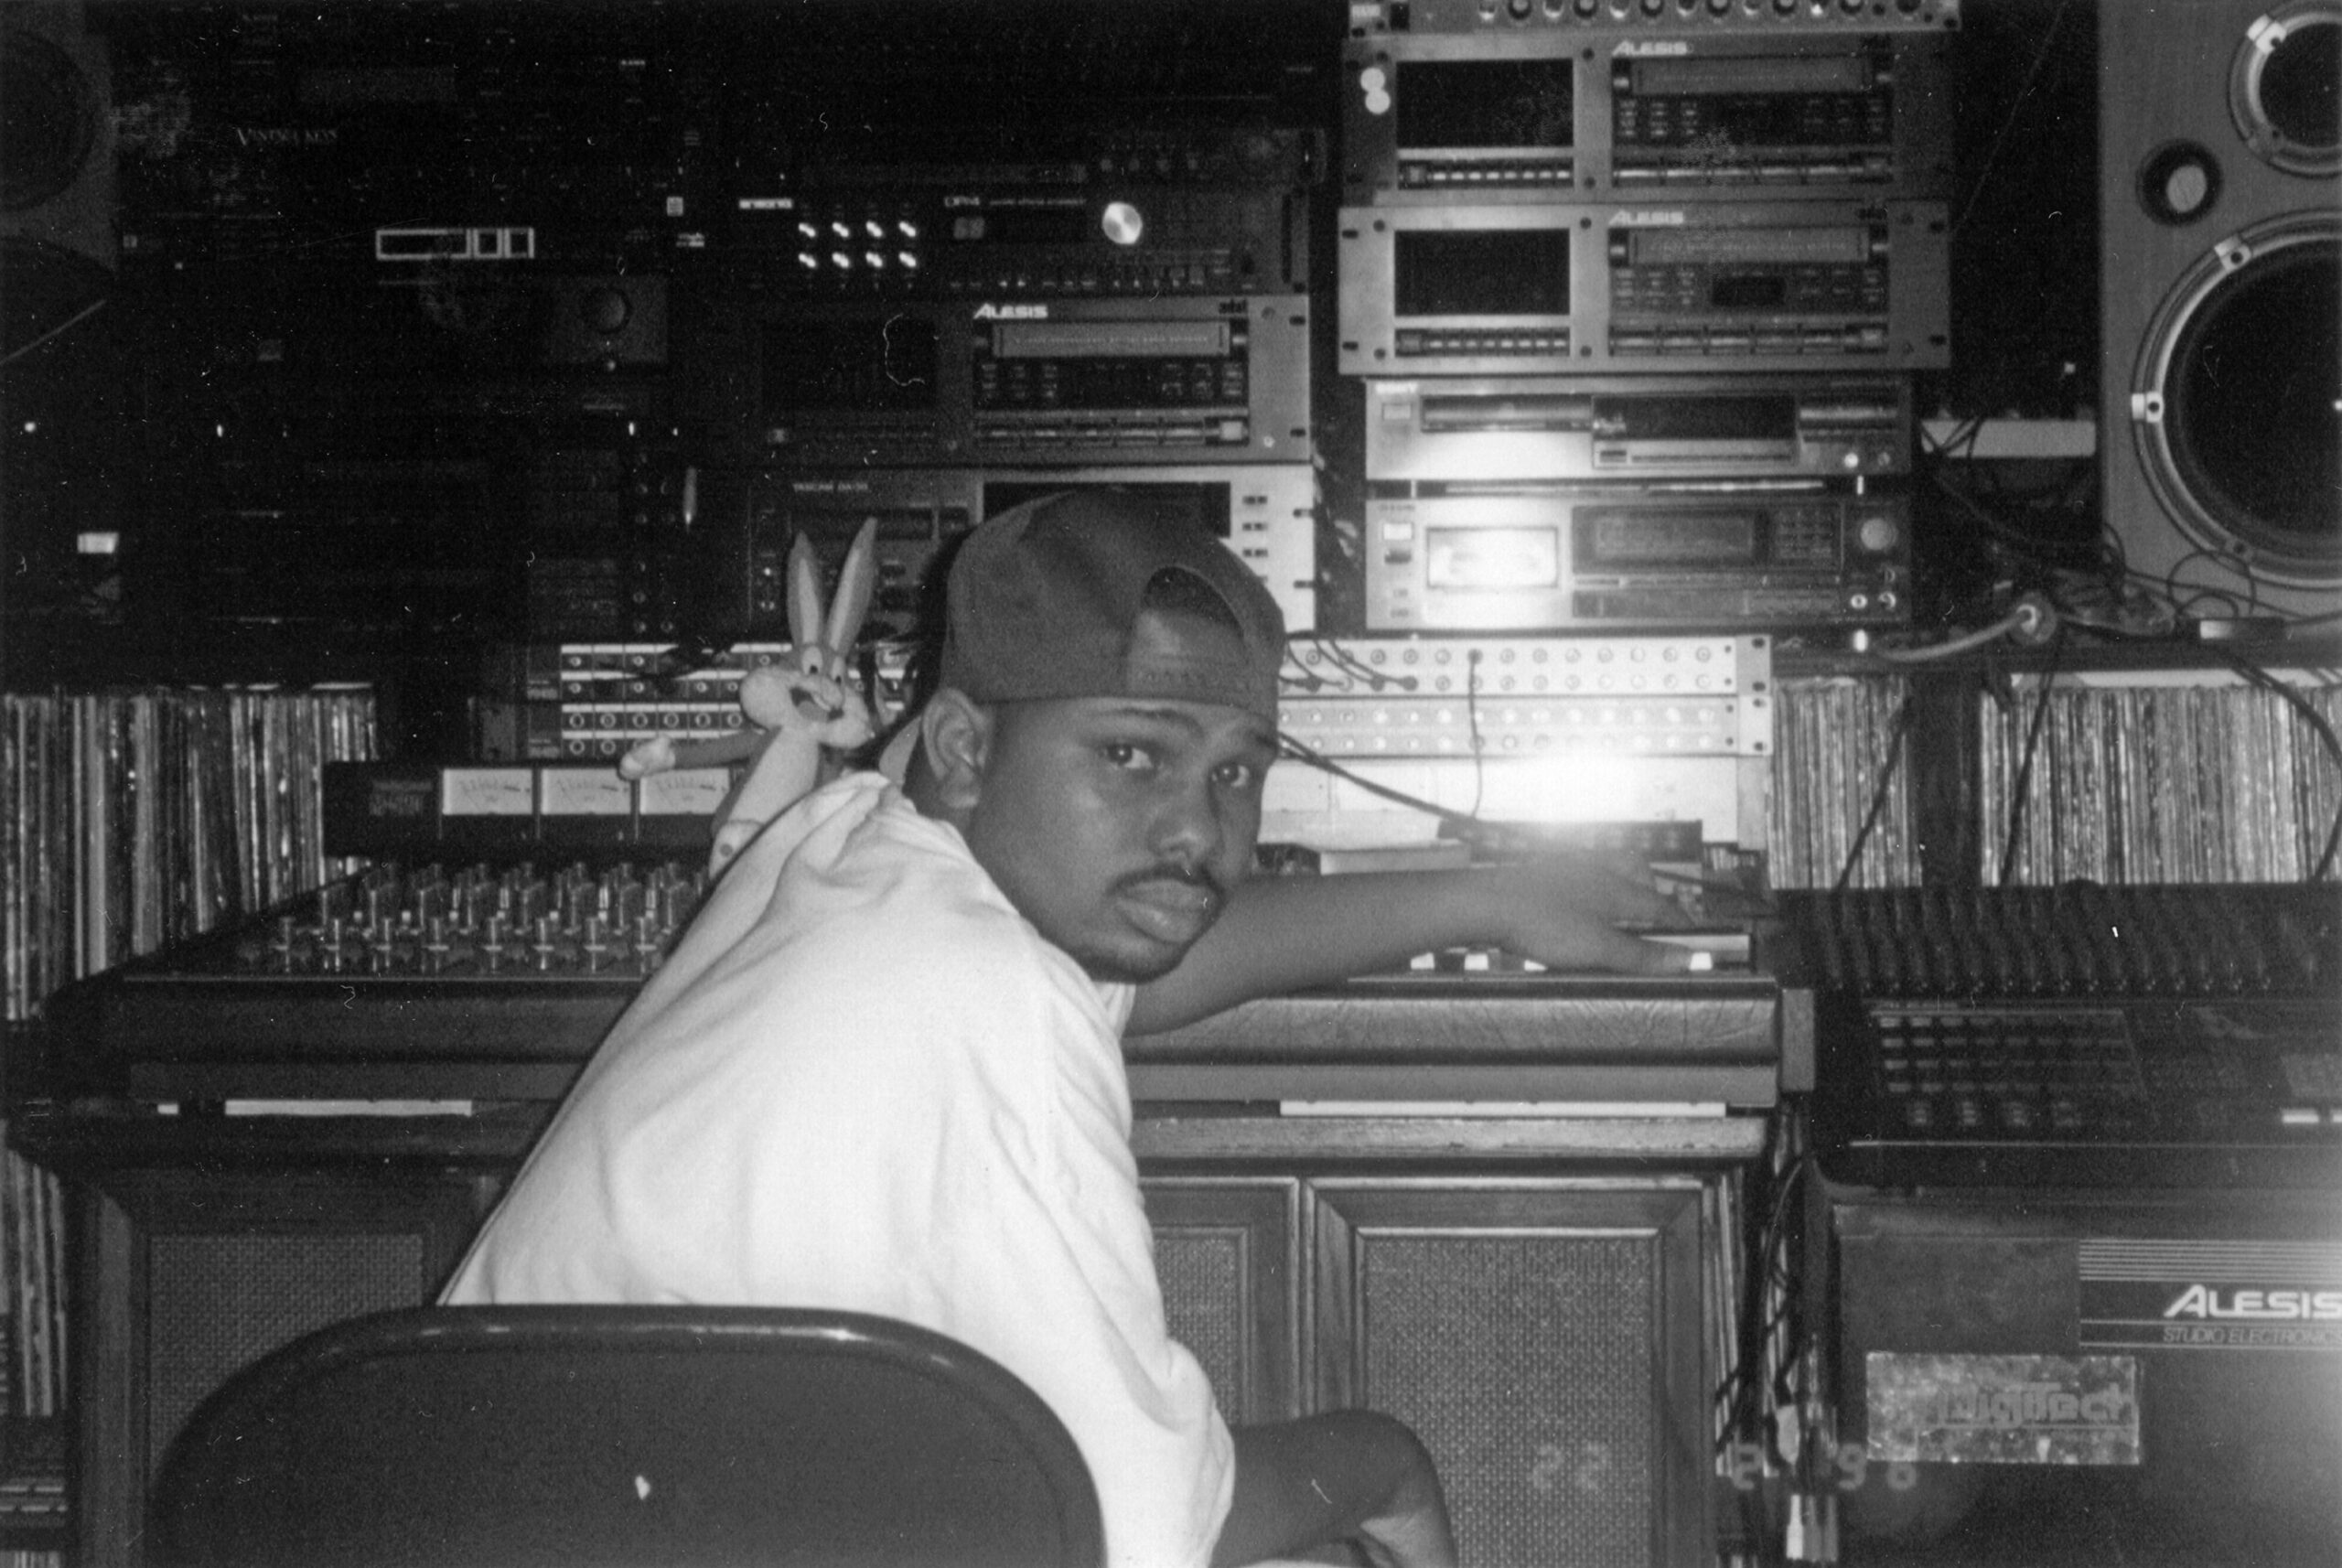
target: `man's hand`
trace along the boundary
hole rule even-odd
[[[1647,976],[1683,972],[1692,968],[1692,953],[1681,948],[1641,940],[1618,928],[1680,929],[1692,922],[1680,905],[1659,893],[1647,869],[1633,862],[1594,856],[1552,854],[1515,863],[1483,874],[1498,924],[1495,940],[1509,953],[1561,970],[1596,970]]]
[[[1375,1568],[1455,1568],[1456,1551],[1447,1510],[1431,1458],[1413,1432],[1391,1417],[1361,1410],[1343,1410],[1283,1423],[1233,1427],[1236,1469],[1230,1510],[1212,1555],[1213,1568],[1231,1568],[1270,1558],[1311,1557],[1319,1549],[1340,1544],[1360,1553]]]

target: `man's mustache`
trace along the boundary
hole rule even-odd
[[[1130,874],[1120,879],[1116,886],[1121,889],[1134,889],[1150,883],[1168,882],[1206,890],[1219,903],[1226,903],[1228,891],[1223,883],[1207,868],[1184,866],[1174,864],[1166,864],[1145,871]]]

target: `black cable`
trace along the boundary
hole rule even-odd
[[[1386,674],[1363,662],[1342,647],[1338,639],[1330,642],[1313,635],[1312,642],[1332,664],[1365,682],[1370,690],[1378,692],[1387,685],[1395,685],[1408,692],[1415,689],[1417,683],[1413,676]]]
[[[1950,228],[1952,234],[1960,233],[1971,215],[1985,186],[1990,182],[1994,165],[2018,124],[2017,106],[2030,96],[2058,40],[2059,30],[2069,6],[2069,0],[2061,0],[2041,33],[2042,43],[2011,106],[1983,159],[1976,179]]]
[[[1940,467],[1930,471],[1929,481],[1934,489],[1979,523],[1993,540],[2018,558],[2052,570],[2073,568],[2081,549],[2058,552],[2044,549],[2039,540],[1999,517],[1949,480]],[[2090,554],[2103,558],[2100,546],[2089,546]]]
[[[2342,775],[2342,737],[2319,710],[2288,682],[2280,681],[2234,650],[2215,642],[2200,645],[2239,675],[2247,684],[2274,695],[2293,708],[2316,736],[2338,773]],[[2338,808],[2320,853],[2304,879],[2314,883],[2334,875],[2342,849],[2342,808]],[[2111,640],[2133,643],[2150,640],[2109,628],[2093,627],[2089,629]]]
[[[1432,816],[1466,843],[1484,843],[1495,837],[1483,823],[1421,798],[1363,777],[1336,762],[1284,731],[1278,733],[1282,756],[1316,768],[1371,794]]]
[[[1900,763],[1913,714],[1914,694],[1907,691],[1892,722],[1885,757],[1864,818],[1832,887],[1832,893],[1843,893],[1849,886],[1867,840],[1881,817]]]
[[[22,344],[8,349],[0,358],[0,369],[4,369],[24,359],[46,344],[58,338],[83,321],[105,308],[110,302],[106,297],[102,297],[77,310],[61,322],[40,331]]]
[[[2272,693],[2294,708],[2318,736],[2338,772],[2342,772],[2342,739],[2323,714],[2288,683],[2272,678],[2227,650],[2218,650],[2251,684]],[[2338,808],[2321,851],[2304,880],[2315,882],[2333,875],[2338,851],[2342,851],[2342,808]]]
[[[2293,707],[2315,733],[2338,771],[2342,771],[2342,739],[2323,714],[2288,683],[2277,680],[2233,650],[2215,644],[2207,646],[2252,687],[2271,693]],[[2342,849],[2342,811],[2338,811],[2325,843],[2305,880],[2317,881],[2332,875],[2338,849]]]
[[[1965,456],[1979,437],[1986,421],[1982,415],[1970,415],[1959,421],[1946,438],[1939,442],[1928,433],[1923,423],[1918,436],[1929,456],[1945,459],[1957,459]]]
[[[1995,886],[2008,886],[2022,830],[2030,778],[2039,742],[2046,724],[2065,639],[2065,628],[2062,620],[2047,649],[2047,662],[2041,676],[2041,688],[2013,784],[2008,825]]]
[[[1280,682],[1290,682],[1304,686],[1306,691],[1313,693],[1322,687],[1331,684],[1330,681],[1309,668],[1296,651],[1297,639],[1288,639],[1284,645],[1279,675]],[[1294,673],[1285,673],[1288,665]]]
[[[1768,1314],[1763,1309],[1767,1292],[1787,1282],[1786,1263],[1776,1256],[1784,1244],[1789,1205],[1806,1172],[1811,1155],[1800,1153],[1781,1171],[1768,1215],[1750,1240],[1752,1266],[1744,1276],[1744,1294],[1735,1365],[1714,1392],[1734,1418],[1730,1425],[1753,1424],[1757,1412],[1750,1407],[1762,1389],[1761,1367],[1766,1341],[1794,1312],[1794,1294],[1783,1289],[1779,1307]]]
[[[2176,616],[2186,616],[2208,600],[2232,614],[2251,615],[2261,607],[2259,584],[2249,564],[2238,557],[2215,549],[2197,547],[2183,554],[2161,575],[2160,583]],[[2238,578],[2245,585],[2245,595],[2240,603],[2234,592],[2211,585],[2182,585],[2177,575],[2196,561],[2210,562],[2215,568]]]

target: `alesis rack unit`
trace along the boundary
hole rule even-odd
[[[1554,201],[1343,208],[1338,228],[1339,278],[1338,367],[1343,373],[1375,377],[1711,370],[1740,372],[1938,370],[1949,363],[1949,213],[1941,201],[1756,201],[1681,204],[1660,190],[1642,203]]]
[[[1696,201],[1809,197],[1941,198],[1950,192],[1951,145],[1949,46],[1944,35],[1703,31],[1695,27],[1659,38],[1636,29],[1461,35],[1376,35],[1351,40],[1344,52],[1344,199],[1358,205],[1555,199],[1577,191]]]
[[[1141,288],[1126,298],[1017,298],[1008,290],[958,303],[776,305],[711,301],[692,333],[701,376],[689,391],[704,428],[723,433],[733,460],[884,467],[974,463],[1166,464],[1306,462],[1312,451],[1307,295],[1175,295]]]

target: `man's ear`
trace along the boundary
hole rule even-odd
[[[979,799],[993,742],[995,716],[993,710],[951,687],[937,691],[925,706],[919,723],[928,799],[919,802],[921,809],[955,821],[972,810]]]

